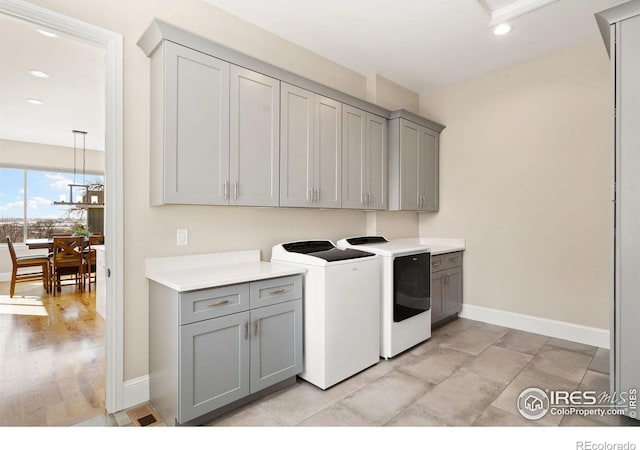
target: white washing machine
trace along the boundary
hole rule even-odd
[[[430,295],[431,273],[431,256],[429,247],[423,245],[385,239],[381,236],[363,236],[341,239],[337,244],[339,248],[350,249],[358,249],[379,255],[382,259],[381,272],[381,313],[380,356],[388,359],[431,337],[431,299]]]
[[[322,389],[326,389],[339,382],[379,362],[379,318],[380,292],[379,287],[380,259],[372,253],[356,250],[342,250],[337,248],[329,240],[285,242],[273,247],[271,261],[305,268],[303,309],[304,347],[304,367],[300,377]]]

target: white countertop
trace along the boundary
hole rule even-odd
[[[250,251],[218,253],[173,257],[146,259],[146,277],[151,280],[157,282],[177,291],[181,292],[260,280],[304,273],[304,268],[269,262],[260,261],[260,250],[250,250]]]
[[[435,238],[423,237],[421,238],[394,239],[394,241],[401,242],[405,242],[408,244],[417,244],[426,246],[431,249],[431,254],[435,255],[465,250],[466,246],[466,243],[464,239],[450,238]]]

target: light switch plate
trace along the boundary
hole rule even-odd
[[[186,229],[177,229],[177,245],[179,246],[183,246],[188,244],[188,230]]]

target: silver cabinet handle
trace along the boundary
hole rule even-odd
[[[361,203],[365,205],[366,205],[366,195],[364,192],[362,195]]]
[[[259,320],[256,320],[254,324],[254,336],[257,337],[259,332]]]
[[[438,261],[433,261],[432,264],[433,267],[437,267],[441,265],[442,263],[442,261],[440,260],[436,260]]]
[[[286,289],[282,288],[283,289],[278,289],[274,291],[270,292],[270,295],[278,295],[282,294],[286,292]]]
[[[369,193],[367,193],[367,205],[370,205],[371,202],[370,197],[371,199],[371,194]]]
[[[221,301],[207,305],[210,307],[215,307],[224,305],[229,303],[229,300],[223,300]]]
[[[309,202],[313,203],[314,201],[314,190],[310,188],[309,191]]]
[[[319,202],[320,200],[320,194],[319,189],[315,189],[316,196],[316,200],[314,201]]]
[[[224,185],[224,199],[227,200],[228,200],[229,196],[229,181],[227,180],[225,180]]]
[[[234,181],[234,200],[237,200],[238,196],[238,181]]]
[[[247,320],[245,320],[245,334],[244,336],[245,340],[249,339],[249,321]]]

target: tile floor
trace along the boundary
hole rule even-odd
[[[459,319],[434,330],[431,339],[389,360],[382,360],[374,366],[324,391],[300,379],[294,385],[216,419],[207,425],[216,426],[503,426],[606,426],[639,425],[637,421],[619,417],[546,416],[535,422],[522,417],[516,409],[516,398],[526,388],[609,391],[609,354],[608,350],[469,320]],[[101,416],[79,425],[104,425],[119,426],[132,424],[125,411],[114,415]]]

